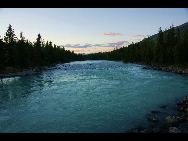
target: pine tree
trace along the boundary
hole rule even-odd
[[[159,29],[159,33],[158,34],[156,46],[157,46],[157,51],[155,55],[157,55],[157,60],[155,61],[157,61],[159,65],[163,65],[164,63],[164,37],[162,29],[161,31],[161,26]]]
[[[183,34],[182,39],[182,47],[181,45],[183,52],[181,56],[181,61],[183,66],[184,64],[184,68],[186,66],[188,66],[188,29],[186,28]]]
[[[164,62],[168,65],[174,64],[174,58],[173,54],[174,46],[175,39],[174,38],[175,36],[173,24],[172,25],[171,27],[170,25],[170,29],[166,31],[166,35],[167,34],[165,37],[166,41],[165,40],[165,45],[164,54],[165,54],[164,58]]]
[[[5,69],[6,65],[6,56],[5,43],[4,44],[3,39],[0,39],[0,74],[2,70],[3,71]]]
[[[9,24],[8,31],[7,29],[6,36],[4,36],[4,40],[7,44],[10,43],[15,42],[17,38],[15,34],[14,33],[14,28],[13,30],[11,24]]]
[[[175,39],[174,54],[174,62],[176,65],[177,67],[179,63],[180,65],[181,61],[181,55],[182,51],[181,46],[181,40],[180,31],[178,27],[177,31],[177,35],[176,33]]]
[[[16,59],[16,53],[15,51],[17,38],[15,34],[14,33],[14,29],[12,29],[12,27],[9,23],[8,31],[7,29],[6,36],[4,36],[4,40],[6,43],[7,63],[8,66],[12,66],[13,68],[14,69],[15,69],[16,61],[15,63]]]
[[[23,36],[23,32],[21,32],[20,35],[20,39],[16,44],[16,59],[15,57],[16,61],[17,67],[22,68],[20,69],[27,68],[29,67],[29,57],[28,53],[29,54],[26,44],[25,37]]]
[[[38,41],[35,42],[34,49],[35,47],[34,52],[34,61],[35,67],[43,66],[43,54],[41,48],[41,36],[42,35],[38,34],[38,38],[36,40]]]

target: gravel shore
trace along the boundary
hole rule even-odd
[[[182,75],[184,75],[188,76],[188,68],[184,68],[174,67],[160,67],[152,65],[147,65],[141,68],[144,69],[149,69],[161,71],[170,72]]]
[[[4,74],[0,74],[0,78],[4,78],[11,77],[23,76],[28,75],[40,73],[35,70],[28,70],[27,71],[12,73]]]

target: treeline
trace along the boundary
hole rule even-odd
[[[188,67],[188,31],[187,26],[175,29],[172,24],[168,30],[163,31],[160,26],[157,38],[158,39],[154,39],[151,37],[146,38],[139,42],[128,45],[128,47],[123,47],[119,49],[114,49],[113,51],[109,52],[93,54],[88,55],[86,59],[95,59],[116,60],[122,60],[125,62],[139,63],[158,66],[165,66],[184,67]]]
[[[174,28],[173,25],[170,28],[170,29],[163,31],[160,26],[158,34],[152,36],[144,39],[137,43],[133,43],[127,46],[128,47],[123,47],[119,49],[115,49],[110,52],[101,52],[93,54],[85,55],[78,54],[78,55],[73,52],[65,50],[65,48],[60,48],[60,46],[52,45],[51,41],[44,42],[39,33],[35,42],[31,42],[25,39],[22,32],[20,34],[20,39],[17,38],[11,25],[9,25],[8,29],[4,37],[4,39],[0,39],[0,74],[8,68],[18,69],[22,70],[24,69],[28,69],[32,67],[46,66],[58,63],[62,63],[71,61],[92,60],[122,60],[125,62],[139,63],[158,66],[170,66],[188,68],[188,23],[183,26],[179,26]]]
[[[56,63],[67,62],[75,60],[83,60],[83,59],[82,55],[78,55],[73,52],[65,50],[64,47],[60,49],[60,46],[52,45],[52,41],[46,42],[42,41],[41,35],[39,33],[35,42],[31,42],[25,39],[22,32],[20,34],[20,39],[15,35],[14,30],[10,24],[9,25],[8,29],[5,34],[4,39],[0,39],[0,73],[7,69],[7,68],[20,69],[20,70],[27,69],[34,67],[44,66],[51,65]]]

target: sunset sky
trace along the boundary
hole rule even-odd
[[[144,9],[133,8],[0,8],[0,38],[4,38],[8,25],[11,24],[14,30],[17,37],[19,37],[21,30],[24,37],[32,42],[36,40],[38,34],[40,33],[44,41],[52,41],[52,43],[58,45],[62,47],[64,46],[66,50],[70,50],[76,53],[92,53],[109,51],[113,50],[116,46],[119,47],[126,46],[133,42],[138,42],[147,37],[157,33],[160,26],[163,30],[170,27],[172,23],[176,26],[180,25],[188,21],[188,10],[184,8],[160,8],[152,9],[148,8]]]

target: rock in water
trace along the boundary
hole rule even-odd
[[[179,103],[177,103],[175,108],[181,112],[185,111],[186,105],[183,103],[177,102]]]
[[[140,127],[136,128],[132,128],[129,133],[147,133],[148,132],[146,128]]]
[[[176,127],[170,127],[169,129],[169,133],[181,133],[181,131]]]
[[[180,112],[176,118],[179,122],[184,122],[186,117],[185,113],[184,112]]]
[[[173,116],[167,116],[165,120],[165,124],[169,127],[178,127],[179,125],[178,120]]]
[[[157,118],[154,116],[150,114],[148,114],[148,120],[154,122],[158,122],[158,118]]]
[[[163,106],[160,106],[160,108],[167,108],[169,106],[165,105],[161,105]]]
[[[188,96],[187,96],[183,98],[183,102],[187,104],[188,102]]]
[[[159,111],[151,111],[151,113],[162,113]]]

